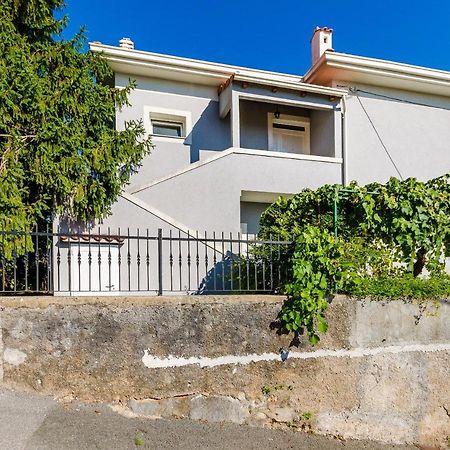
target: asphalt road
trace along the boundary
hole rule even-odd
[[[375,450],[394,449],[410,450],[416,447],[384,445],[371,442],[353,441],[339,441],[335,439],[296,432],[255,428],[230,424],[209,424],[188,420],[156,420],[126,417],[113,411],[108,405],[62,404],[48,397],[2,389],[0,393],[0,450],[43,449],[57,450],[112,449],[161,449],[182,450],[201,449],[259,449],[343,450],[350,449]]]

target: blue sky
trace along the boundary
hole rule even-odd
[[[72,36],[82,24],[86,27],[89,40],[98,40],[106,44],[117,45],[120,38],[124,36],[133,38],[137,49],[283,72],[302,74],[310,67],[310,50],[309,43],[313,29],[316,25],[333,27],[333,46],[336,51],[450,70],[450,1],[369,1],[336,1],[324,0],[270,1],[202,0],[140,1],[66,0],[67,4],[65,11],[71,23],[65,33],[66,38]]]

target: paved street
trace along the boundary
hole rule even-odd
[[[358,441],[340,441],[298,432],[261,429],[229,424],[209,424],[186,420],[155,420],[125,417],[113,411],[106,405],[61,404],[49,398],[30,394],[19,393],[3,389],[0,393],[0,448],[6,450],[33,449],[153,449],[186,449],[292,449],[313,450],[356,449],[378,450],[387,449],[416,449],[408,446],[388,446]]]

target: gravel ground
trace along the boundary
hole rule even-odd
[[[47,397],[1,389],[0,394],[0,448],[9,450],[36,449],[56,450],[113,449],[181,449],[185,450],[198,449],[259,449],[290,449],[313,450],[355,449],[370,450],[399,449],[417,449],[411,446],[382,445],[374,442],[352,441],[340,441],[336,439],[296,432],[255,428],[231,424],[210,424],[187,420],[156,420],[127,417],[119,414],[106,405],[62,404]]]

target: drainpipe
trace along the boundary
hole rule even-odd
[[[340,102],[342,102],[341,121],[341,128],[342,162],[343,160],[342,167],[342,185],[345,186],[348,184],[348,178],[347,155],[347,120],[346,116],[347,110],[346,100],[345,95]]]

